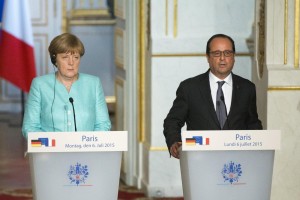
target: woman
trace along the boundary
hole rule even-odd
[[[25,111],[23,122],[22,133],[26,139],[29,132],[55,132],[78,131],[109,131],[111,126],[104,94],[99,78],[94,76],[78,72],[81,58],[85,52],[83,44],[76,36],[69,33],[65,33],[56,37],[52,40],[48,49],[52,64],[57,68],[56,72],[33,79],[27,101]]]

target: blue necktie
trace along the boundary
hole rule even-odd
[[[220,125],[220,126],[222,130],[224,125],[227,118],[227,114],[225,102],[224,95],[222,89],[222,87],[225,82],[226,81],[218,81],[218,87],[216,101],[216,111],[217,115]]]

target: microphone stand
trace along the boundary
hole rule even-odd
[[[74,101],[72,97],[70,97],[69,100],[72,105],[73,111],[74,122],[75,128],[75,132],[77,132],[76,122],[75,111],[73,103]]]

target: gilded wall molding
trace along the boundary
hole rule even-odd
[[[178,34],[178,0],[173,0],[174,8],[173,7],[174,11],[174,15],[173,13],[174,18],[173,33],[174,38],[176,38]]]
[[[116,20],[112,19],[108,19],[104,20],[100,19],[102,20],[70,20],[68,24],[69,25],[83,26],[92,25],[114,25],[116,22]]]
[[[115,48],[114,46],[115,56],[115,63],[118,68],[125,69],[124,64],[124,51],[125,39],[124,34],[125,36],[125,31],[122,29],[118,27],[115,28],[114,42]]]
[[[178,34],[178,0],[173,0],[173,37],[176,38]],[[169,0],[165,0],[165,35],[167,36],[169,33]]]
[[[265,45],[266,47],[265,40],[265,0],[261,0],[260,5],[259,15],[258,30],[259,28],[258,35],[258,50],[257,54],[258,58],[258,72],[259,78],[262,78],[263,76],[264,67],[265,63]]]
[[[139,134],[138,137],[138,141],[143,143],[145,140],[146,125],[145,124],[145,108],[146,102],[145,104],[146,98],[145,90],[146,86],[145,84],[146,53],[146,10],[145,1],[140,1],[139,4],[139,67],[139,77],[138,92],[139,98],[138,96],[139,102],[138,100],[139,104],[138,106],[139,110],[139,115],[138,130]]]
[[[66,0],[62,0],[61,2],[62,6],[61,4],[62,8],[62,23],[61,27],[62,33],[64,33],[68,31],[68,27],[67,12],[67,5]]]
[[[66,5],[69,5],[67,0],[63,0],[61,1],[62,9],[62,32],[68,32],[69,30],[69,26],[73,25],[77,26],[98,25],[112,25],[116,23],[115,19],[112,19],[111,14],[109,10],[109,8],[104,9],[98,8],[100,9],[91,8],[93,7],[86,9],[77,8],[79,9],[74,8],[74,3],[73,5],[71,1],[72,6],[70,10],[68,11],[68,6]],[[79,6],[83,6],[84,2],[82,1],[81,1]],[[90,6],[93,5],[94,1],[90,1]]]
[[[106,18],[110,17],[110,14],[108,10],[106,9],[78,9],[74,10],[71,10],[70,15],[71,18],[86,17],[97,17],[95,18],[102,17],[108,17]]]
[[[116,97],[114,96],[106,96],[105,99],[106,99],[106,103],[113,104],[116,102]]]
[[[206,53],[155,53],[150,56],[154,57],[206,57]],[[239,52],[241,53],[237,53],[236,52],[235,57],[253,57],[254,55],[253,53],[243,52]]]
[[[121,19],[126,19],[126,0],[114,0],[114,10],[115,16],[116,16]]]
[[[284,63],[286,66],[287,62],[287,53],[288,37],[288,0],[285,0],[285,4],[284,19]]]
[[[170,0],[165,0],[165,34],[167,37],[168,33],[168,1]]]
[[[268,89],[268,91],[300,91],[300,86],[269,86]]]
[[[115,95],[116,95],[114,104],[115,106],[114,111],[115,109],[115,120],[116,130],[124,130],[124,102],[124,80],[120,77],[117,76],[115,79]]]
[[[144,148],[148,151],[168,151],[168,148],[165,146],[152,146],[147,142],[144,143]]]
[[[299,10],[300,12],[299,5],[300,0],[295,0],[295,4],[294,9],[295,7],[294,18],[294,66],[297,70],[299,67],[299,19],[300,15]]]

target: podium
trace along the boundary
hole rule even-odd
[[[119,181],[121,165],[122,151],[127,151],[127,131],[112,131],[108,132],[66,132],[28,133],[28,151],[29,157],[34,200],[61,200],[66,199],[83,200],[81,199],[98,200],[102,199],[109,200],[116,200],[118,196]]]
[[[280,131],[254,130],[256,131],[187,131],[182,133],[182,150],[180,153],[180,164],[184,197],[185,200],[214,200],[218,199],[229,200],[251,200],[255,199],[264,200],[270,200],[271,189],[274,158],[275,149],[280,149]]]

